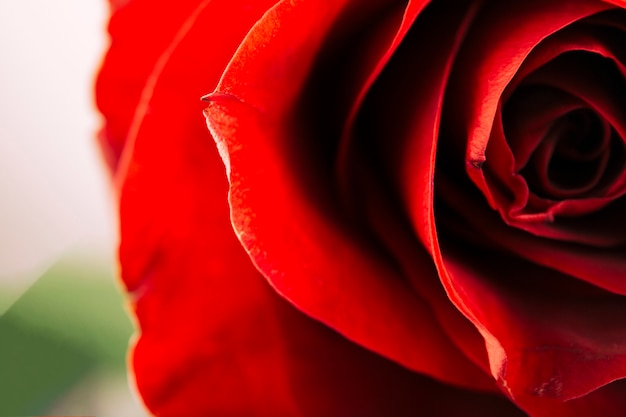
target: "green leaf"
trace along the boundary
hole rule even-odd
[[[125,357],[132,326],[123,308],[124,302],[117,288],[112,267],[105,263],[73,258],[68,258],[60,261],[46,272],[0,319],[0,415],[29,415],[41,413],[60,395],[95,368],[113,369],[121,373],[125,372]]]

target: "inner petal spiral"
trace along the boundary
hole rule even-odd
[[[489,138],[485,141],[470,139],[466,161],[469,176],[484,193],[492,207],[499,211],[506,223],[545,236],[556,236],[551,231],[565,219],[597,213],[622,197],[626,190],[626,110],[623,105],[623,98],[626,94],[626,67],[619,47],[603,39],[609,29],[613,37],[626,38],[625,32],[612,33],[615,29],[586,24],[584,20],[564,31],[557,32],[537,45],[512,78],[501,96]]]
[[[539,40],[529,50],[524,43],[514,55],[509,52],[514,49],[510,44],[498,51],[498,58],[481,65],[468,75],[467,68],[475,65],[476,43],[461,55],[447,91],[442,119],[442,131],[437,158],[436,181],[447,185],[438,187],[438,194],[453,205],[458,204],[458,196],[464,195],[485,203],[504,224],[544,238],[605,247],[624,242],[624,233],[607,226],[607,218],[616,220],[626,205],[626,110],[623,99],[626,95],[626,57],[623,46],[626,41],[626,13],[614,10],[607,10],[576,21]],[[487,57],[495,52],[490,49],[482,52]],[[478,95],[486,98],[472,101]]]
[[[601,186],[613,179],[615,172],[606,172],[614,150],[617,155],[620,149],[619,142],[609,124],[590,109],[581,106],[571,109],[567,106],[565,111],[544,127],[542,133],[532,132],[539,138],[532,138],[532,133],[520,134],[519,130],[510,134],[522,143],[529,139],[539,140],[529,157],[519,171],[527,182],[531,192],[542,198],[557,200],[576,197],[587,197],[595,192],[602,193]],[[521,94],[533,104],[536,94]],[[510,117],[516,117],[519,113],[514,112]],[[504,122],[505,130],[509,123]],[[505,111],[505,121],[508,116]],[[517,133],[520,137],[515,137]]]

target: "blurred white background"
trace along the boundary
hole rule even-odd
[[[94,136],[100,123],[92,95],[94,77],[107,43],[106,24],[107,7],[104,0],[32,0],[6,1],[0,2],[0,277],[4,286],[23,286],[30,279],[34,279],[59,255],[73,248],[87,248],[104,256],[112,256],[116,238],[113,205],[104,167],[99,157]]]
[[[84,264],[86,258],[91,260],[88,268],[75,267],[81,280],[98,280],[114,287],[115,253],[117,229],[112,191],[109,187],[107,173],[96,146],[95,134],[101,122],[94,105],[93,90],[94,78],[107,45],[106,22],[108,11],[106,0],[1,0],[0,5],[0,296],[0,316],[19,298],[25,299],[28,290],[58,259],[81,259],[79,263]],[[145,414],[130,393],[124,374],[123,356],[119,372],[110,374],[106,369],[88,375],[87,382],[80,382],[56,401],[55,413],[74,413],[71,408],[78,398],[94,410],[88,410],[90,415],[140,416]],[[116,301],[106,303],[122,311],[121,297]],[[92,267],[104,272],[99,274],[82,273]],[[72,292],[62,288],[60,294]],[[61,305],[52,303],[54,309]]]

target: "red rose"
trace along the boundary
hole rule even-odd
[[[626,3],[620,0],[435,1],[263,0],[180,0],[173,5],[136,0],[112,2],[111,46],[98,79],[96,97],[107,122],[101,136],[119,188],[121,221],[121,272],[141,330],[131,357],[137,387],[148,408],[157,416],[207,415],[214,416],[626,416],[626,206]],[[206,93],[206,125],[202,119],[200,97]]]

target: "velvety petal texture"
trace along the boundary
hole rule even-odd
[[[512,406],[488,394],[474,394],[447,387],[404,369],[353,344],[301,314],[272,291],[253,266],[236,239],[229,222],[224,169],[202,119],[200,96],[211,87],[206,75],[213,70],[215,84],[222,69],[216,63],[216,48],[203,66],[195,50],[205,37],[204,27],[220,14],[204,2],[191,12],[181,30],[175,33],[162,61],[146,79],[137,75],[136,84],[146,83],[143,104],[124,128],[128,133],[107,139],[112,150],[125,142],[124,154],[116,172],[120,184],[122,240],[120,250],[122,273],[140,329],[132,357],[135,382],[148,408],[156,415],[265,415],[269,416],[372,415],[391,412],[395,415],[412,415],[415,409],[424,409],[424,415],[448,415],[458,409],[472,409],[476,416],[495,410],[509,411]],[[103,90],[99,94],[124,104],[134,96],[107,89],[106,70],[97,83]],[[126,61],[127,56],[113,47],[106,58],[104,69]],[[187,78],[179,76],[191,61],[199,75]],[[440,407],[439,396],[457,396],[460,402]],[[429,324],[423,339],[435,339],[439,329]],[[423,308],[418,320],[428,319],[429,311]],[[255,17],[252,9],[250,19],[259,18],[264,10],[260,6]],[[181,104],[174,112],[169,104],[172,100]],[[222,48],[230,55],[222,32]],[[161,19],[168,20],[168,11],[163,9]]]
[[[184,0],[177,3],[177,7],[169,9],[168,19],[163,19],[163,11],[156,7],[152,7],[152,2],[137,0],[109,1],[112,14],[108,27],[110,38],[110,46],[96,81],[96,101],[99,109],[106,119],[106,123],[99,136],[106,159],[114,170],[120,158],[136,112],[144,106],[151,93],[151,84],[155,83],[161,68],[169,57],[168,50],[176,36],[199,3],[197,0]]]
[[[134,381],[147,408],[154,416],[440,416],[623,417],[626,406],[626,206],[626,5],[620,0],[532,0],[509,3],[491,0],[184,0],[168,5],[140,0],[111,1],[110,46],[96,83],[96,100],[106,122],[99,137],[119,194],[121,274],[138,327],[130,358]]]
[[[224,156],[231,186],[230,198],[233,224],[240,239],[255,263],[278,292],[308,314],[336,329],[349,338],[410,368],[453,383],[484,389],[490,388],[489,381],[451,346],[422,300],[409,291],[390,262],[379,254],[371,242],[341,212],[333,199],[336,191],[327,179],[306,177],[316,168],[298,154],[307,146],[305,140],[314,140],[306,130],[307,124],[293,125],[290,121],[299,117],[293,114],[306,74],[312,70],[306,62],[326,52],[318,50],[327,47],[339,49],[344,41],[340,36],[349,24],[371,29],[372,21],[378,21],[389,6],[385,1],[382,12],[374,7],[369,12],[348,2],[343,6],[336,1],[322,2],[281,2],[265,15],[250,32],[230,64],[215,93],[207,97],[210,103],[206,111],[209,128]],[[334,15],[340,32],[334,38],[332,29],[316,31],[323,24],[332,24]],[[425,260],[422,267],[424,275],[433,275],[432,266]],[[327,45],[315,43],[310,34],[318,32]],[[352,69],[364,71],[363,80],[368,76],[368,67],[360,65]],[[284,50],[293,50],[300,54],[285,55]],[[272,192],[269,196],[265,184],[272,184]],[[278,67],[283,72],[274,79]],[[393,40],[394,32],[390,32],[389,43]],[[275,86],[266,84],[275,79]],[[246,74],[237,73],[244,67]],[[363,15],[359,22],[357,11]]]

